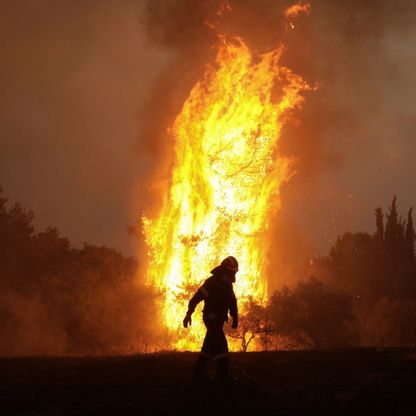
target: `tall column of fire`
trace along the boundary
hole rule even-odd
[[[194,322],[191,334],[181,332],[182,320],[190,293],[209,276],[209,271],[228,255],[234,255],[241,264],[234,290],[240,301],[249,296],[260,302],[266,297],[266,272],[269,236],[269,223],[279,206],[279,189],[290,173],[288,160],[278,155],[278,144],[282,126],[290,110],[300,104],[303,99],[299,92],[308,87],[301,78],[279,64],[282,48],[253,58],[253,54],[241,39],[235,39],[231,42],[221,37],[215,64],[207,67],[203,79],[194,86],[170,130],[174,143],[174,160],[170,185],[166,192],[160,212],[153,218],[143,217],[145,238],[149,248],[147,274],[148,281],[164,290],[163,314],[166,327],[175,335],[174,348],[194,350],[200,346],[203,330],[201,322]]]

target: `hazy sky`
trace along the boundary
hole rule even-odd
[[[126,226],[134,221],[132,198],[133,187],[138,177],[147,169],[137,144],[139,131],[141,102],[164,63],[164,54],[151,49],[144,42],[137,19],[140,4],[136,2],[30,0],[16,2],[2,2],[0,17],[0,37],[2,54],[0,72],[1,107],[0,112],[0,183],[11,200],[21,202],[34,211],[37,225],[41,228],[49,224],[55,225],[77,245],[85,241],[130,250],[130,239],[126,232]]]
[[[149,202],[148,186],[164,144],[163,133],[198,74],[207,56],[203,49],[210,41],[201,25],[206,2],[183,0],[132,1],[30,0],[2,1],[0,19],[1,64],[0,69],[0,183],[12,201],[19,201],[34,211],[38,228],[54,225],[77,245],[85,242],[109,245],[133,254],[135,241],[127,235],[126,226],[135,223]],[[386,207],[396,193],[402,213],[416,203],[416,177],[415,172],[416,136],[416,3],[409,1],[322,1],[312,1],[311,16],[301,18],[287,41],[286,63],[312,83],[320,84],[319,90],[308,96],[303,110],[296,115],[301,124],[285,129],[281,150],[297,159],[297,175],[283,189],[277,243],[284,246],[288,256],[301,252],[307,255],[325,253],[336,236],[346,231],[373,230],[373,209],[378,206]],[[232,33],[239,32],[257,47],[266,49],[272,41],[278,43],[279,14],[285,2],[236,0],[232,2],[235,13]]]

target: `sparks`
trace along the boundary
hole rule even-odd
[[[301,14],[302,13],[309,14],[310,12],[310,4],[308,3],[299,3],[291,6],[285,10],[284,15],[287,18],[291,17],[295,17]]]

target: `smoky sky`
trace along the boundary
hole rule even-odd
[[[1,107],[0,112],[0,182],[6,195],[13,201],[19,201],[34,211],[37,227],[42,228],[50,224],[56,227],[77,245],[87,242],[112,246],[130,253],[135,252],[125,227],[135,221],[136,213],[133,190],[136,180],[148,169],[143,156],[137,147],[141,101],[148,92],[154,78],[163,66],[164,54],[146,47],[137,20],[141,5],[136,2],[33,1],[2,2],[0,18],[0,39],[2,52],[0,72]]]
[[[325,254],[338,235],[346,231],[373,231],[374,207],[387,205],[396,193],[402,213],[415,203],[416,180],[414,175],[416,116],[414,100],[416,85],[416,4],[411,1],[311,1],[311,14],[294,20],[294,28],[285,32],[281,12],[292,2],[257,0],[228,1],[233,10],[223,16],[216,16],[220,1],[167,0],[131,1],[23,1],[3,2],[0,20],[0,40],[2,47],[0,74],[1,103],[0,116],[0,182],[10,199],[20,201],[35,212],[37,226],[55,225],[77,245],[84,241],[112,246],[133,254],[137,241],[127,235],[126,226],[137,222],[142,212],[152,205],[152,188],[158,180],[167,180],[168,166],[164,164],[173,144],[166,132],[194,83],[201,77],[205,65],[214,58],[215,35],[204,22],[215,21],[219,30],[231,37],[239,34],[258,53],[269,50],[283,41],[287,47],[281,61],[319,89],[306,94],[303,108],[294,114],[294,120],[284,128],[280,151],[294,159],[296,174],[282,189],[282,208],[276,220],[276,236],[272,249],[279,252],[276,267],[283,269],[310,256]]]

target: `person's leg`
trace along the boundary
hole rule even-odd
[[[206,368],[208,363],[211,359],[212,355],[213,343],[213,333],[211,325],[210,326],[208,322],[204,322],[207,329],[203,344],[200,353],[194,366],[193,376],[194,380],[206,378]]]
[[[227,379],[229,375],[228,371],[229,363],[229,358],[227,357],[223,357],[225,358],[218,358],[217,361],[217,369],[218,375],[221,380]]]
[[[226,379],[228,376],[229,359],[228,354],[228,345],[223,329],[223,322],[216,322],[213,326],[213,332],[212,339],[213,337],[215,347],[213,353],[213,359],[216,359],[218,377],[221,379]]]
[[[195,381],[203,379],[207,377],[206,371],[207,365],[210,360],[210,357],[206,356],[201,350],[201,352],[198,356],[197,360],[194,366],[193,373],[193,378]]]

